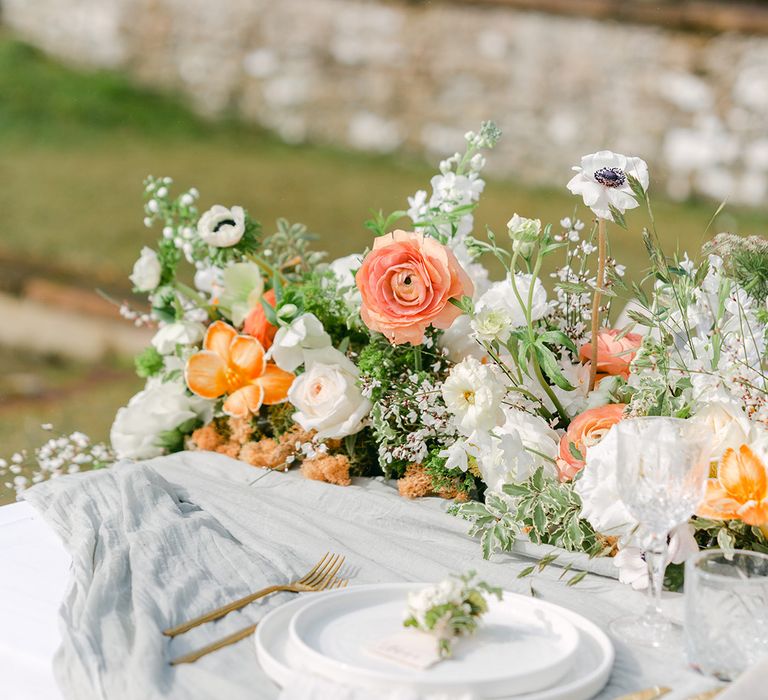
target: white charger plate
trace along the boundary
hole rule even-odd
[[[540,601],[534,601],[542,608],[550,608],[550,613],[559,615],[570,622],[578,633],[577,649],[564,676],[551,687],[530,692],[519,693],[514,685],[506,690],[506,697],[516,700],[588,700],[601,691],[609,679],[614,659],[614,648],[607,636],[594,624],[574,612]],[[259,661],[269,677],[282,687],[288,684],[297,671],[304,672],[308,670],[303,655],[296,648],[289,635],[290,625],[295,616],[311,604],[317,604],[322,599],[336,598],[355,591],[380,590],[382,585],[366,585],[343,591],[307,595],[278,608],[267,615],[258,626],[255,636],[255,643]],[[403,602],[408,591],[420,589],[424,584],[388,584],[386,588],[399,590]],[[529,601],[534,600],[506,592],[507,599]],[[339,680],[349,685],[349,678],[342,676]]]

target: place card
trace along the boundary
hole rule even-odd
[[[424,670],[432,666],[441,660],[436,637],[411,628],[390,635],[375,642],[367,648],[366,652],[373,656],[385,659],[413,669]]]

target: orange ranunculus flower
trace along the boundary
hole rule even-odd
[[[722,520],[741,520],[748,525],[763,526],[768,523],[768,468],[747,444],[742,444],[737,451],[732,448],[727,449],[723,455],[719,464],[717,477],[708,479],[706,493],[703,501],[699,506],[696,513],[700,517]]]
[[[642,346],[643,336],[633,333],[627,333],[620,338],[621,330],[605,329],[598,332],[597,367],[597,371],[608,375],[628,378],[630,365],[637,351]],[[579,353],[583,362],[592,361],[592,344],[588,343],[582,346]]]
[[[258,304],[250,312],[244,321],[243,332],[247,335],[253,336],[261,343],[266,351],[271,347],[276,333],[278,329],[268,321],[262,304]],[[263,295],[263,298],[273,309],[276,305],[276,296],[274,290],[272,288]]]
[[[223,408],[224,412],[231,416],[244,418],[260,409],[262,404],[272,405],[284,401],[295,376],[266,361],[264,348],[256,338],[238,334],[234,328],[222,321],[217,321],[208,328],[203,343],[203,349],[188,358],[185,370],[186,383],[192,392],[204,398],[213,399],[227,395]]]
[[[559,447],[559,452],[556,462],[561,481],[570,481],[584,467],[588,448],[597,444],[604,438],[613,425],[622,420],[626,404],[609,404],[585,411],[576,417],[570,424],[566,432],[561,439]],[[571,450],[572,443],[583,459],[579,459]]]
[[[446,330],[461,313],[459,308],[450,303],[450,299],[472,294],[474,289],[471,281],[451,250],[433,238],[417,233],[396,230],[375,240],[372,251],[366,256],[356,275],[356,282],[362,297],[361,318],[371,330],[382,332],[393,344],[419,344],[423,341],[425,329],[431,325]]]

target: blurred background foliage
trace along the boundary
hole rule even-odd
[[[285,144],[264,130],[226,118],[211,122],[193,114],[179,98],[135,87],[122,74],[68,69],[6,34],[0,34],[0,203],[0,293],[22,294],[28,277],[63,281],[67,286],[89,291],[102,286],[121,299],[131,293],[127,275],[142,245],[153,243],[159,234],[142,226],[142,179],[148,174],[172,176],[179,188],[198,187],[202,210],[215,203],[243,206],[270,231],[279,216],[302,222],[319,235],[318,246],[335,256],[363,250],[371,241],[363,223],[373,209],[405,209],[407,195],[428,187],[437,166],[400,155],[374,156],[327,147]],[[41,355],[0,348],[3,370],[0,383],[0,456],[41,443],[40,422],[53,422],[61,431],[83,430],[99,441],[106,438],[114,412],[139,386],[128,358],[107,358],[97,363],[62,358],[54,351]],[[478,234],[488,226],[501,233],[513,212],[556,224],[563,216],[588,216],[565,188],[570,173],[547,189],[525,185],[525,172],[516,181],[489,180],[476,217]],[[669,253],[677,249],[696,252],[706,237],[722,229],[749,234],[765,232],[768,216],[765,210],[724,208],[706,233],[718,204],[710,201],[670,202],[660,198],[655,201],[655,216]],[[614,227],[611,237],[613,254],[637,277],[645,267],[641,235],[645,215],[635,212],[628,216],[629,232]],[[31,316],[23,332],[33,334],[44,331]],[[0,502],[11,498],[0,486]]]

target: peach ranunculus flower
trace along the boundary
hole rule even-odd
[[[258,411],[263,404],[271,405],[284,402],[295,376],[266,361],[264,348],[256,338],[238,334],[234,328],[222,321],[216,321],[208,328],[203,343],[203,349],[188,358],[185,370],[186,383],[192,392],[204,398],[213,399],[226,395],[223,409],[228,415],[243,418]]]
[[[633,333],[627,333],[621,336],[621,330],[611,329],[605,329],[598,332],[597,372],[613,376],[621,376],[627,379],[629,375],[630,364],[643,342],[643,336]],[[592,360],[592,343],[587,343],[581,347],[579,353],[582,360],[586,362]]]
[[[719,465],[717,477],[708,479],[704,500],[697,509],[696,515],[706,518],[722,520],[740,520],[749,525],[765,527],[768,523],[768,469],[765,464],[748,445],[744,444],[737,450],[730,448],[725,451]]]
[[[600,442],[614,425],[623,419],[626,404],[609,404],[585,411],[577,416],[570,424],[566,432],[561,439],[559,447],[559,452],[556,462],[559,473],[560,481],[570,481],[584,467],[588,449]]]
[[[423,234],[396,230],[375,240],[372,251],[366,256],[356,275],[356,282],[362,297],[361,317],[369,329],[383,333],[393,344],[419,344],[423,341],[425,329],[430,325],[446,330],[462,312],[448,300],[472,295],[474,289],[470,279],[451,250],[436,240]]]
[[[278,329],[268,321],[263,307],[260,303],[253,308],[245,319],[243,329],[244,334],[255,337],[267,351],[271,346]],[[274,308],[277,304],[275,290],[271,289],[263,295],[264,301]]]

